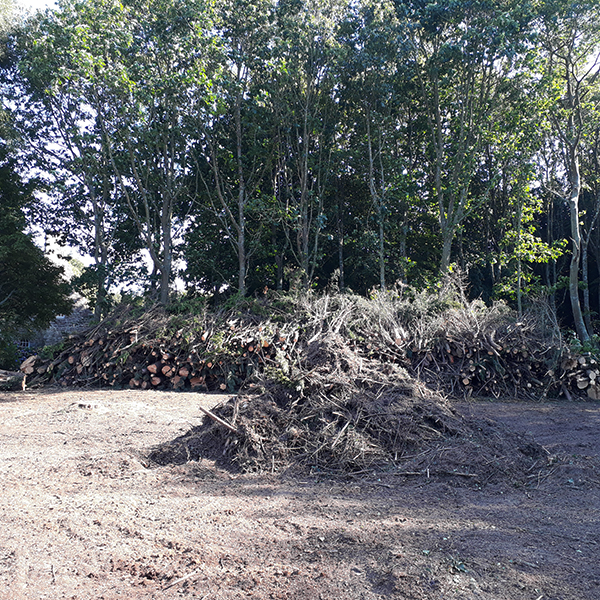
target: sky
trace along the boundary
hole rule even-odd
[[[17,3],[24,8],[28,10],[35,10],[42,9],[46,7],[54,4],[54,0],[17,0]]]

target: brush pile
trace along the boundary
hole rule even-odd
[[[451,308],[434,317],[422,318],[415,325],[409,353],[412,357],[412,371],[419,379],[453,397],[472,397],[515,398],[533,400],[563,395],[570,400],[585,393],[587,397],[597,400],[600,396],[600,368],[596,359],[589,353],[575,352],[565,345],[559,328],[543,305],[538,305],[518,319],[505,305],[486,307],[482,302],[463,303],[459,308]]]
[[[216,314],[169,315],[157,307],[135,316],[129,308],[116,313],[87,334],[70,340],[51,358],[30,357],[22,366],[30,385],[47,382],[78,386],[101,385],[146,389],[217,390],[241,391],[237,396],[208,414],[201,427],[153,451],[150,459],[163,464],[213,456],[245,471],[280,471],[292,465],[313,471],[357,474],[377,470],[407,477],[439,476],[480,483],[501,479],[525,483],[528,470],[545,463],[545,452],[533,442],[490,423],[472,422],[455,413],[445,398],[447,393],[460,397],[471,395],[530,398],[561,393],[570,396],[595,390],[597,375],[590,356],[566,353],[557,327],[539,311],[519,319],[504,306],[489,307],[449,294],[403,296],[383,292],[368,299],[348,294],[279,296],[248,301]]]
[[[180,438],[154,449],[148,458],[159,464],[179,463],[206,458],[213,458],[246,472],[279,472],[291,466],[316,473],[354,475],[375,471],[396,476],[449,478],[455,481],[483,484],[499,478],[525,483],[527,469],[546,456],[540,446],[521,436],[501,430],[497,425],[466,420],[455,412],[444,398],[421,384],[395,363],[385,363],[368,357],[353,348],[338,334],[327,332],[309,344],[286,383],[267,381],[258,395],[241,395],[214,409],[200,427],[193,429]]]
[[[237,391],[261,374],[281,380],[304,359],[304,353],[326,333],[343,338],[345,345],[359,356],[379,362],[382,369],[394,365],[402,367],[431,388],[454,397],[481,397],[539,399],[548,396],[585,396],[595,399],[600,396],[600,370],[593,355],[572,352],[565,346],[555,322],[540,308],[519,318],[503,304],[487,308],[481,301],[469,302],[454,289],[444,295],[378,293],[368,299],[346,294],[281,296],[248,301],[228,311],[190,315],[171,315],[156,307],[139,314],[126,306],[89,332],[70,339],[50,357],[32,356],[21,365],[29,387],[50,383],[66,386],[110,386],[116,388]]]
[[[24,376],[23,372],[17,372],[2,370],[0,370],[0,391],[8,391],[20,389],[23,389],[24,383]]]

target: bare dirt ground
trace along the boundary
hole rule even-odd
[[[122,391],[48,391],[0,393],[0,599],[146,599],[199,598],[207,600],[242,598],[356,600],[382,598],[421,599],[600,600],[600,405],[596,403],[465,403],[454,406],[467,415],[487,417],[531,436],[547,450],[553,467],[532,471],[529,485],[517,488],[508,483],[480,486],[475,479],[440,480],[435,478],[370,474],[346,480],[273,474],[243,475],[228,472],[207,461],[157,467],[146,459],[151,447],[177,438],[201,421],[200,404],[208,408],[223,399],[212,395]]]

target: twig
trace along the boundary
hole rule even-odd
[[[563,392],[565,396],[568,401],[572,401],[573,399],[570,393],[565,385],[564,384],[560,387]]]
[[[332,450],[334,448],[345,431],[349,425],[351,421],[347,421],[336,437],[334,441],[331,446]]]
[[[198,408],[204,413],[212,419],[218,423],[222,425],[231,431],[237,434],[238,429],[219,417],[213,413],[209,410],[199,406]]]
[[[478,474],[473,474],[460,472],[442,471],[437,472],[440,474],[456,476],[469,477],[478,477]]]
[[[166,590],[192,577],[200,572],[199,568],[182,577],[162,588],[162,591]]]

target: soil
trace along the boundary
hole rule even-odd
[[[438,477],[421,470],[413,475],[365,473],[343,478],[316,472],[309,476],[288,473],[239,474],[207,459],[159,465],[148,458],[156,447],[180,438],[203,421],[199,405],[209,409],[226,398],[221,396],[168,392],[40,390],[0,393],[0,599],[143,599],[200,598],[206,600],[242,598],[355,600],[372,599],[600,600],[600,403],[544,403],[476,402],[453,404],[466,417],[490,419],[542,445],[547,455],[529,469],[525,485],[516,485],[514,479],[496,479],[484,485],[472,476]]]

